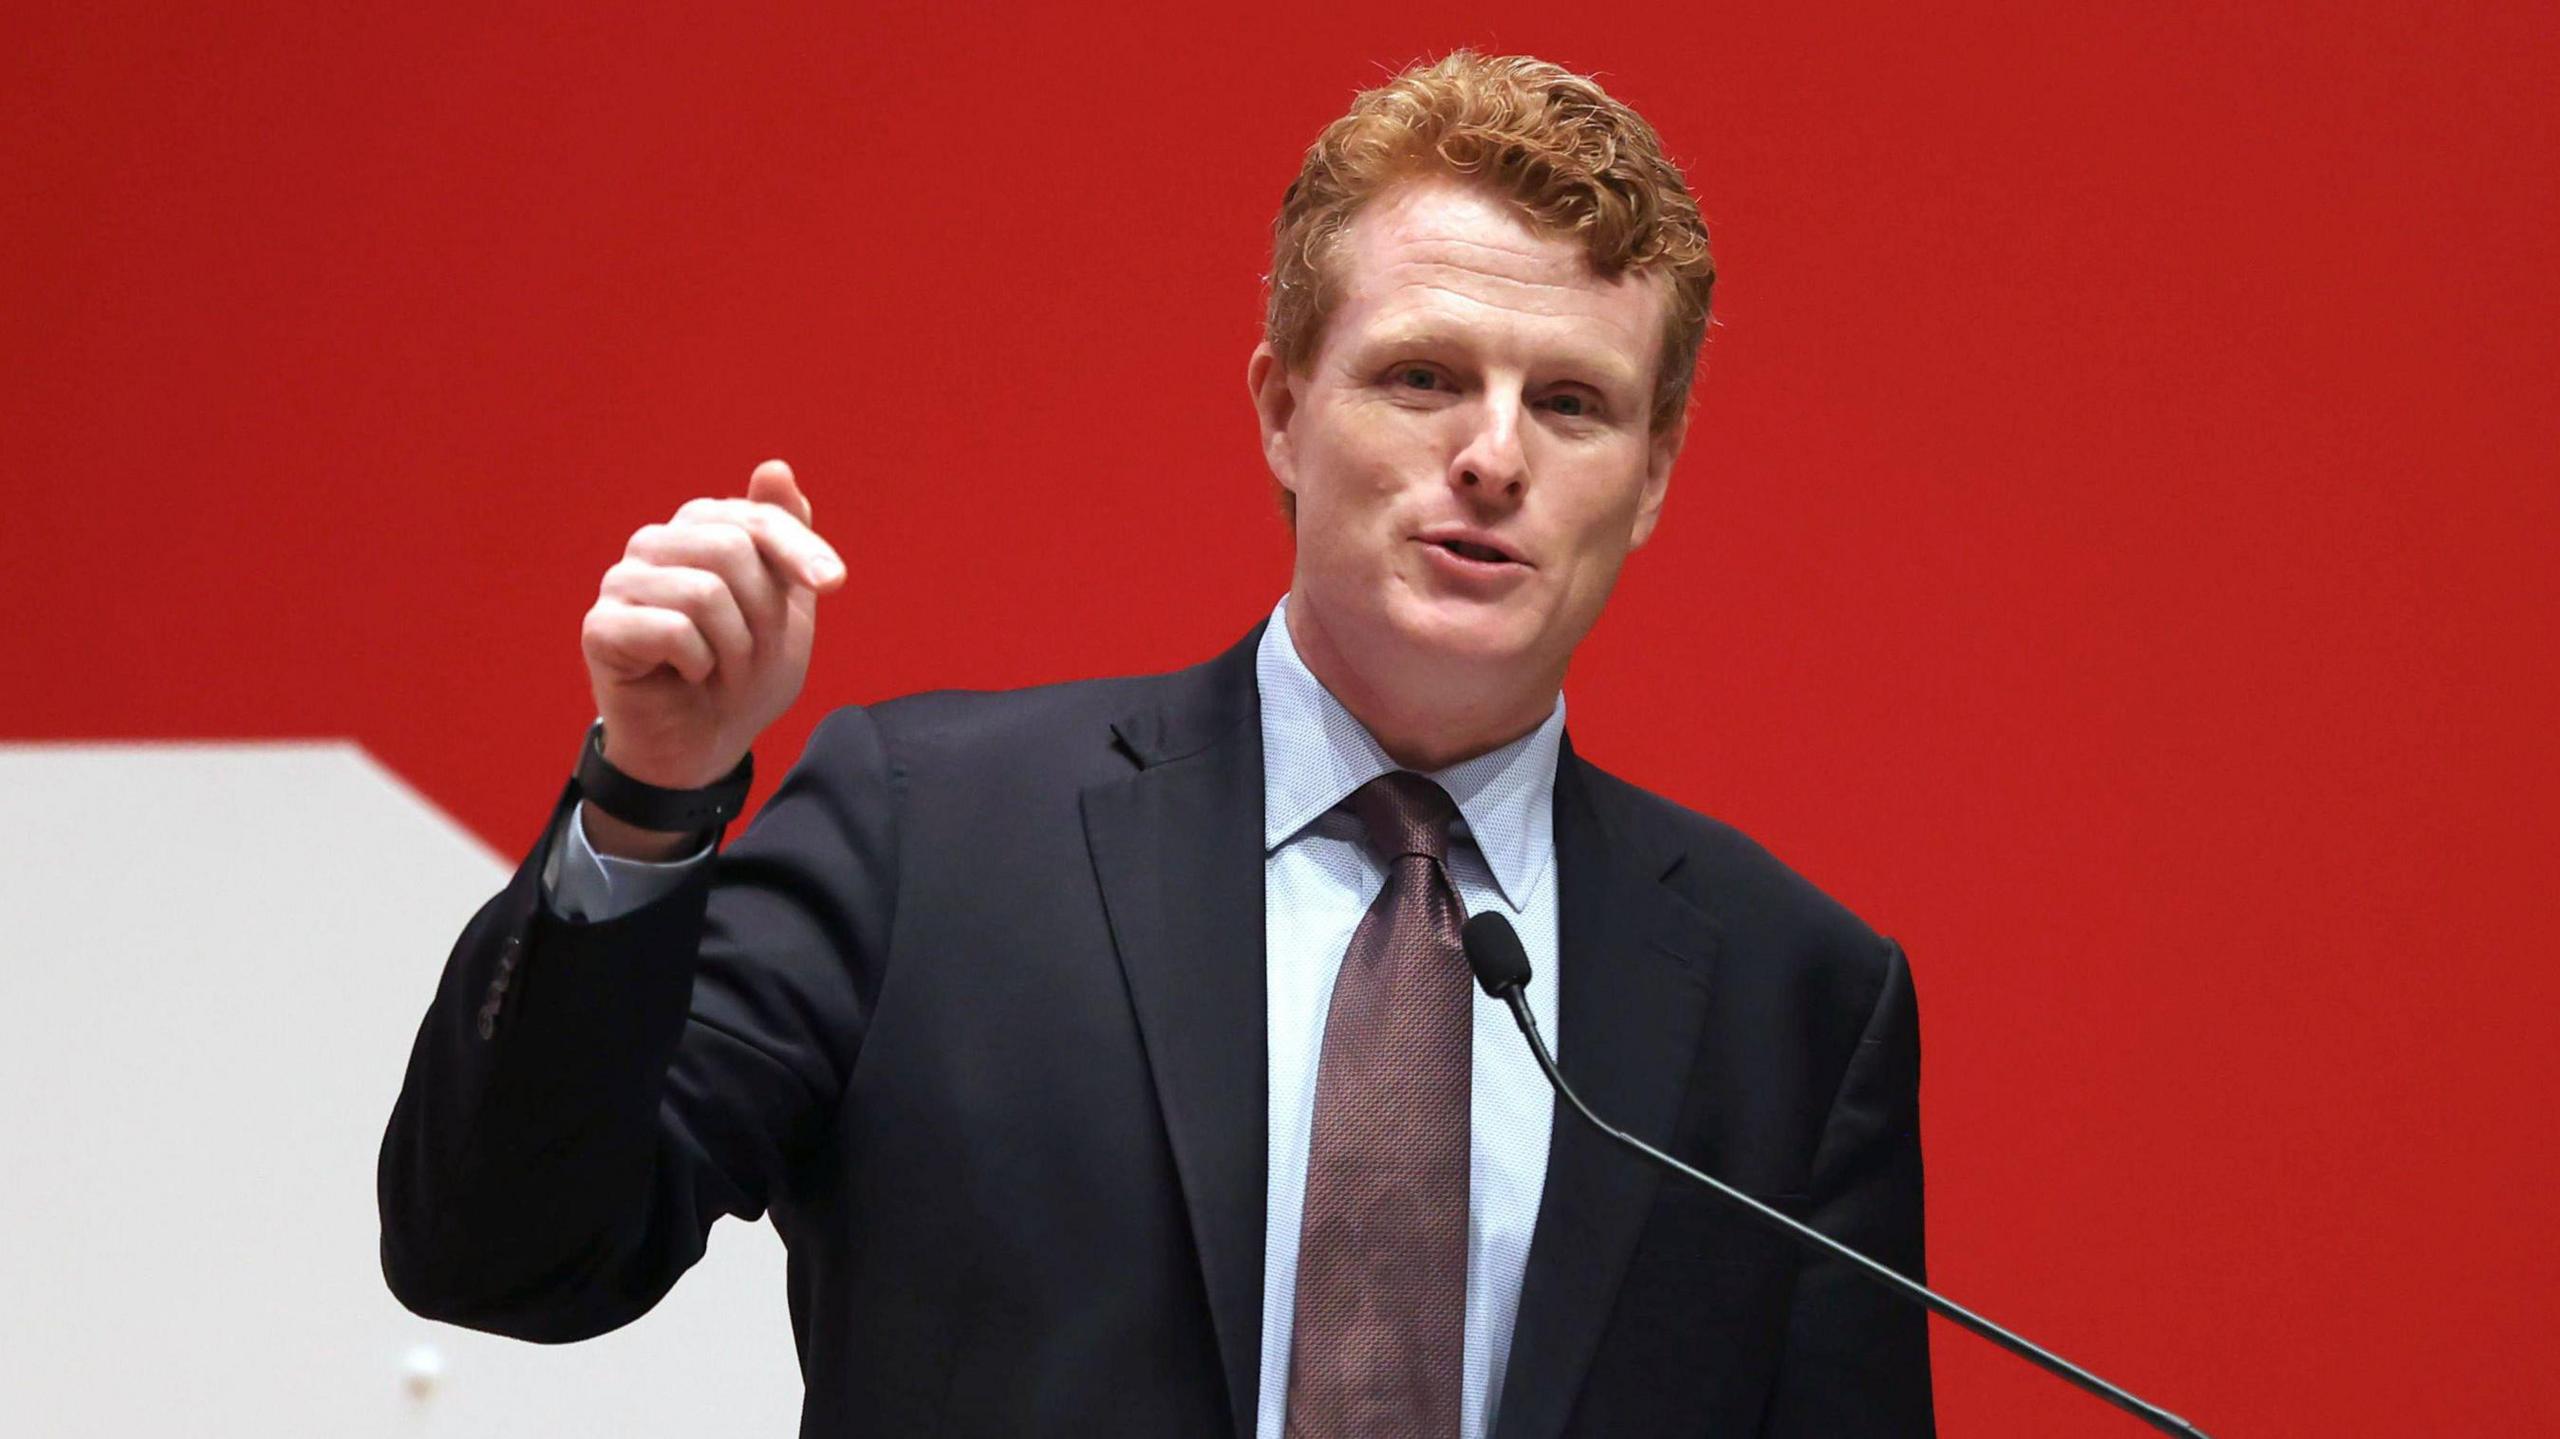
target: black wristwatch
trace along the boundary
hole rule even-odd
[[[604,723],[600,717],[588,732],[574,778],[582,797],[613,817],[640,828],[664,832],[703,832],[723,827],[741,812],[754,777],[751,751],[728,775],[711,785],[692,789],[669,789],[637,780],[609,764],[603,752]]]

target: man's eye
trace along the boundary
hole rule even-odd
[[[1558,412],[1569,417],[1583,417],[1592,413],[1595,408],[1585,396],[1572,393],[1565,393],[1552,396],[1549,402],[1556,407]]]
[[[1424,367],[1413,366],[1400,369],[1398,375],[1400,382],[1416,388],[1428,389],[1436,387],[1438,377],[1436,373]]]

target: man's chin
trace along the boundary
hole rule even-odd
[[[1528,668],[1535,665],[1537,629],[1533,618],[1511,605],[1440,599],[1411,606],[1393,617],[1399,647],[1410,653],[1413,662],[1433,667],[1462,666],[1472,669]]]
[[[1293,625],[1303,654],[1312,639],[1364,673],[1372,685],[1409,691],[1417,684],[1439,691],[1508,689],[1533,680],[1546,662],[1540,614],[1514,597],[1493,601],[1400,588],[1370,603],[1334,609],[1312,594],[1293,599]]]

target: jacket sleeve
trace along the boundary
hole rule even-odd
[[[1886,940],[1882,984],[1826,1120],[1812,1172],[1812,1226],[1918,1282],[1926,1283],[1923,1232],[1923,1181],[1919,1115],[1919,1040],[1915,990],[1899,945]],[[1808,1257],[1799,1273],[1788,1328],[1763,1433],[1769,1439],[1823,1439],[1844,1434],[1896,1439],[1935,1434],[1926,1312],[1835,1260]]]
[[[877,727],[865,710],[832,713],[746,833],[665,897],[597,924],[560,918],[544,902],[541,875],[575,791],[565,789],[541,843],[462,932],[421,1026],[381,1150],[377,1179],[385,1276],[400,1301],[423,1316],[545,1343],[592,1337],[643,1314],[703,1252],[709,1226],[723,1213],[753,1220],[786,1188],[793,1163],[826,1129],[868,1022],[895,912],[897,781]]]

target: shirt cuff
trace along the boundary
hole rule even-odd
[[[583,803],[568,805],[564,833],[553,847],[542,881],[547,905],[557,918],[596,924],[629,914],[676,890],[693,870],[710,859],[715,847],[708,841],[693,855],[671,861],[651,862],[597,854],[583,828]]]

